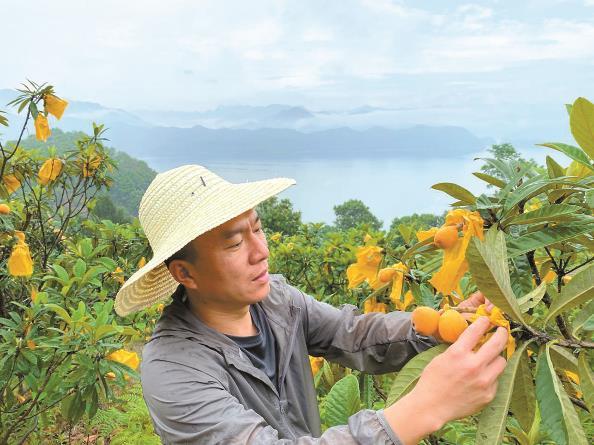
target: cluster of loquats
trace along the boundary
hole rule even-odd
[[[111,277],[119,283],[119,284],[123,285],[125,281],[124,272],[121,268],[121,267],[118,266],[111,274]]]
[[[28,245],[25,241],[25,234],[21,231],[15,231],[14,235],[17,239],[17,243],[13,246],[12,251],[7,263],[8,271],[10,275],[15,276],[30,277],[33,272],[33,262]]]
[[[319,372],[322,367],[324,362],[324,358],[323,357],[319,357],[309,356],[310,365],[311,367],[312,373],[314,376]]]
[[[495,306],[489,313],[484,304],[476,308],[459,308],[451,307],[446,304],[443,309],[438,311],[433,308],[425,306],[418,306],[412,313],[412,322],[417,332],[423,335],[435,337],[449,343],[454,343],[465,330],[469,326],[468,322],[472,323],[481,317],[486,317],[490,320],[492,327],[483,337],[477,346],[478,348],[491,337],[497,327],[503,327],[507,329],[508,333],[508,338],[506,350],[506,354],[509,359],[515,350],[515,340],[511,334],[510,323],[503,312]],[[461,311],[468,314],[468,320],[462,315]]]
[[[378,302],[375,297],[367,298],[363,304],[363,310],[364,314],[376,312],[383,313],[387,313],[388,311],[387,305],[384,303]]]
[[[128,351],[124,349],[120,349],[109,354],[106,358],[109,360],[123,364],[136,371],[140,363],[140,360],[136,352]],[[105,376],[110,379],[115,379],[116,375],[112,372],[108,372]],[[125,378],[127,381],[129,377],[126,374]]]
[[[384,257],[384,251],[381,247],[374,245],[367,245],[358,248],[356,254],[357,261],[347,268],[348,289],[352,289],[360,285],[365,282],[374,290],[378,290],[391,284],[391,289],[389,298],[396,308],[400,310],[405,310],[414,300],[412,293],[407,292],[404,297],[404,301],[402,301],[402,293],[405,275],[408,271],[408,267],[400,261],[387,267],[379,269]],[[387,312],[387,306],[383,303],[378,303],[374,298],[370,298],[364,302],[364,312]],[[367,235],[365,240],[368,244],[371,240]]]
[[[58,177],[62,170],[63,161],[57,158],[50,158],[45,161],[40,169],[38,173],[38,182],[42,185],[47,185],[50,181],[54,181]]]
[[[68,102],[52,94],[43,94],[44,112],[37,112],[37,114],[34,118],[34,124],[36,132],[36,139],[46,142],[48,137],[51,135],[51,130],[48,122],[47,115],[51,114],[59,120],[62,116],[68,104]]]
[[[445,296],[450,296],[455,304],[460,302],[462,293],[459,286],[460,280],[468,270],[468,266],[465,256],[468,245],[473,237],[477,237],[482,240],[484,239],[483,230],[483,220],[479,213],[463,209],[454,209],[446,214],[445,223],[440,229],[435,227],[428,230],[417,232],[418,241],[424,241],[432,237],[434,245],[443,250],[443,258],[440,270],[435,273],[430,281],[434,288]]]

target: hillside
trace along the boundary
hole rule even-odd
[[[107,194],[111,200],[115,205],[123,208],[127,214],[135,216],[137,215],[139,203],[145,190],[157,173],[149,167],[145,161],[139,160],[132,157],[126,153],[110,147],[109,150],[112,157],[116,162],[118,167],[112,174],[114,181],[113,185]],[[76,140],[80,138],[84,133],[80,132],[64,132],[59,129],[53,129],[52,134],[46,143],[41,142],[36,140],[34,136],[30,136],[22,141],[22,146],[28,149],[38,149],[43,153],[51,146],[55,146],[60,154],[74,147]]]

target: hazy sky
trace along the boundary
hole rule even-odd
[[[303,105],[315,110],[339,109],[369,105],[403,109],[402,122],[455,123],[492,136],[491,127],[513,123],[506,132],[545,130],[565,118],[563,104],[583,95],[594,101],[594,0],[577,1],[549,0],[463,2],[450,0],[416,1],[364,0],[322,1],[246,1],[110,0],[30,1],[0,0],[0,18],[2,25],[2,61],[0,67],[0,88],[12,88],[26,78],[53,83],[63,97],[99,102],[107,106],[130,109],[201,110],[227,104],[261,105],[275,103]]]

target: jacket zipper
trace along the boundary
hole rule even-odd
[[[288,431],[292,434],[293,438],[297,437],[289,422],[288,423],[286,396],[284,386],[284,382],[292,354],[296,337],[296,333],[299,321],[294,315],[295,309],[299,313],[301,309],[291,305],[291,314],[293,317],[293,325],[291,331],[287,353],[279,381],[280,397],[279,403],[280,405],[282,419],[286,426]]]

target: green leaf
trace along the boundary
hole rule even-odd
[[[505,200],[505,205],[504,207],[507,212],[513,211],[515,206],[519,204],[522,201],[527,201],[550,189],[554,189],[561,185],[565,185],[567,188],[584,189],[588,189],[587,185],[578,182],[563,178],[553,179],[539,179],[536,177],[527,181],[507,196]]]
[[[555,221],[564,220],[564,216],[570,216],[581,210],[582,207],[574,205],[562,204],[552,204],[518,215],[506,218],[501,222],[504,226],[513,225],[521,225],[538,223],[548,221]]]
[[[559,164],[551,157],[547,155],[546,157],[546,161],[547,169],[549,176],[551,179],[565,176],[565,169]]]
[[[333,386],[335,382],[334,376],[331,368],[328,362],[324,359],[322,369],[322,373],[325,380],[329,386]]]
[[[572,104],[565,104],[566,110],[569,116],[571,116]]]
[[[588,360],[586,350],[581,350],[578,361],[578,372],[580,380],[580,387],[586,404],[591,413],[594,413],[594,374]]]
[[[477,286],[489,300],[514,320],[524,324],[520,308],[511,286],[504,233],[494,227],[486,232],[484,242],[476,237],[471,240],[467,249],[466,256],[471,274]]]
[[[353,374],[349,374],[337,382],[331,389],[325,399],[325,422],[328,427],[340,425],[346,425],[349,417],[359,411],[360,407],[360,401],[359,384],[358,380]]]
[[[87,268],[86,264],[82,259],[78,258],[75,263],[73,269],[74,275],[79,278],[81,278],[84,274],[86,272]]]
[[[413,389],[417,382],[423,370],[431,360],[446,350],[449,345],[441,344],[424,351],[417,355],[410,360],[406,364],[398,373],[390,389],[386,402],[386,406],[391,405]]]
[[[368,374],[362,374],[363,392],[361,396],[364,408],[369,409],[373,409],[374,402],[376,397],[376,394],[373,382],[373,376]]]
[[[558,314],[581,304],[585,303],[594,298],[594,263],[590,263],[578,273],[574,275],[572,279],[567,285],[563,287],[559,296],[553,302],[545,319],[545,325]]]
[[[591,159],[594,159],[594,104],[582,97],[579,97],[574,103],[571,110],[570,121],[570,126],[572,134],[582,149],[588,154]]]
[[[502,180],[500,179],[484,173],[478,172],[473,172],[472,174],[478,178],[488,183],[497,187],[501,188],[505,187],[506,183]]]
[[[543,281],[540,285],[535,288],[530,292],[524,296],[518,299],[518,303],[520,306],[522,313],[526,312],[530,309],[534,307],[541,301],[547,290],[547,283]]]
[[[572,335],[577,336],[578,332],[583,329],[588,331],[588,324],[591,324],[593,327],[589,330],[594,330],[594,299],[586,304],[582,310],[578,313],[572,323]]]
[[[559,372],[567,370],[576,373],[578,372],[577,368],[578,364],[577,359],[573,354],[566,349],[560,346],[552,344],[550,348],[550,354],[551,360],[554,366]]]
[[[53,268],[57,276],[61,282],[61,284],[66,284],[69,280],[69,276],[66,270],[61,266],[57,264],[52,264],[52,268]]]
[[[542,418],[542,422],[553,440],[560,445],[587,445],[587,440],[584,432],[580,424],[579,418],[570,400],[554,370],[550,355],[550,343],[541,347],[537,363],[536,378],[536,394]]]
[[[554,149],[566,155],[572,159],[585,166],[589,168],[594,170],[594,168],[585,152],[581,149],[577,147],[562,143],[554,142],[556,143],[551,143],[535,144],[542,146]]]
[[[70,325],[72,322],[72,320],[70,316],[66,310],[60,306],[56,304],[50,303],[44,305],[44,307],[48,308],[54,312]]]
[[[76,424],[81,417],[84,412],[85,405],[84,405],[81,394],[78,390],[77,392],[65,398],[61,403],[61,411],[62,415],[68,419],[72,424]]]
[[[463,187],[453,183],[438,183],[430,187],[436,190],[442,191],[455,198],[467,204],[474,204],[476,201],[476,197],[469,191]]]
[[[119,334],[123,332],[123,327],[119,326],[107,325],[103,325],[98,327],[94,333],[94,340],[96,341],[108,337],[112,335]]]
[[[514,385],[510,406],[510,410],[518,421],[524,431],[529,432],[535,419],[536,411],[536,400],[533,376],[530,367],[530,361],[527,352],[520,361]]]
[[[412,238],[413,234],[413,230],[410,226],[403,224],[398,224],[398,229],[403,238],[404,242],[408,244],[409,244]]]
[[[594,189],[592,189],[585,192],[585,200],[587,204],[590,208],[594,208]]]
[[[508,413],[514,387],[516,383],[520,362],[527,360],[524,353],[529,342],[520,345],[509,360],[505,369],[498,382],[497,391],[496,395],[492,402],[483,409],[479,418],[475,444],[486,445],[497,445],[502,443],[506,428]]]
[[[474,160],[482,160],[486,162],[490,166],[500,173],[503,176],[508,179],[508,182],[512,182],[513,178],[515,177],[514,172],[512,166],[507,163],[497,159],[489,158],[474,158]]]
[[[588,223],[589,224],[577,223],[575,224],[567,224],[564,226],[550,227],[546,227],[538,231],[526,234],[516,238],[509,238],[508,243],[508,254],[510,258],[518,256],[534,250],[572,239],[584,234],[588,234],[594,230],[594,224]]]

